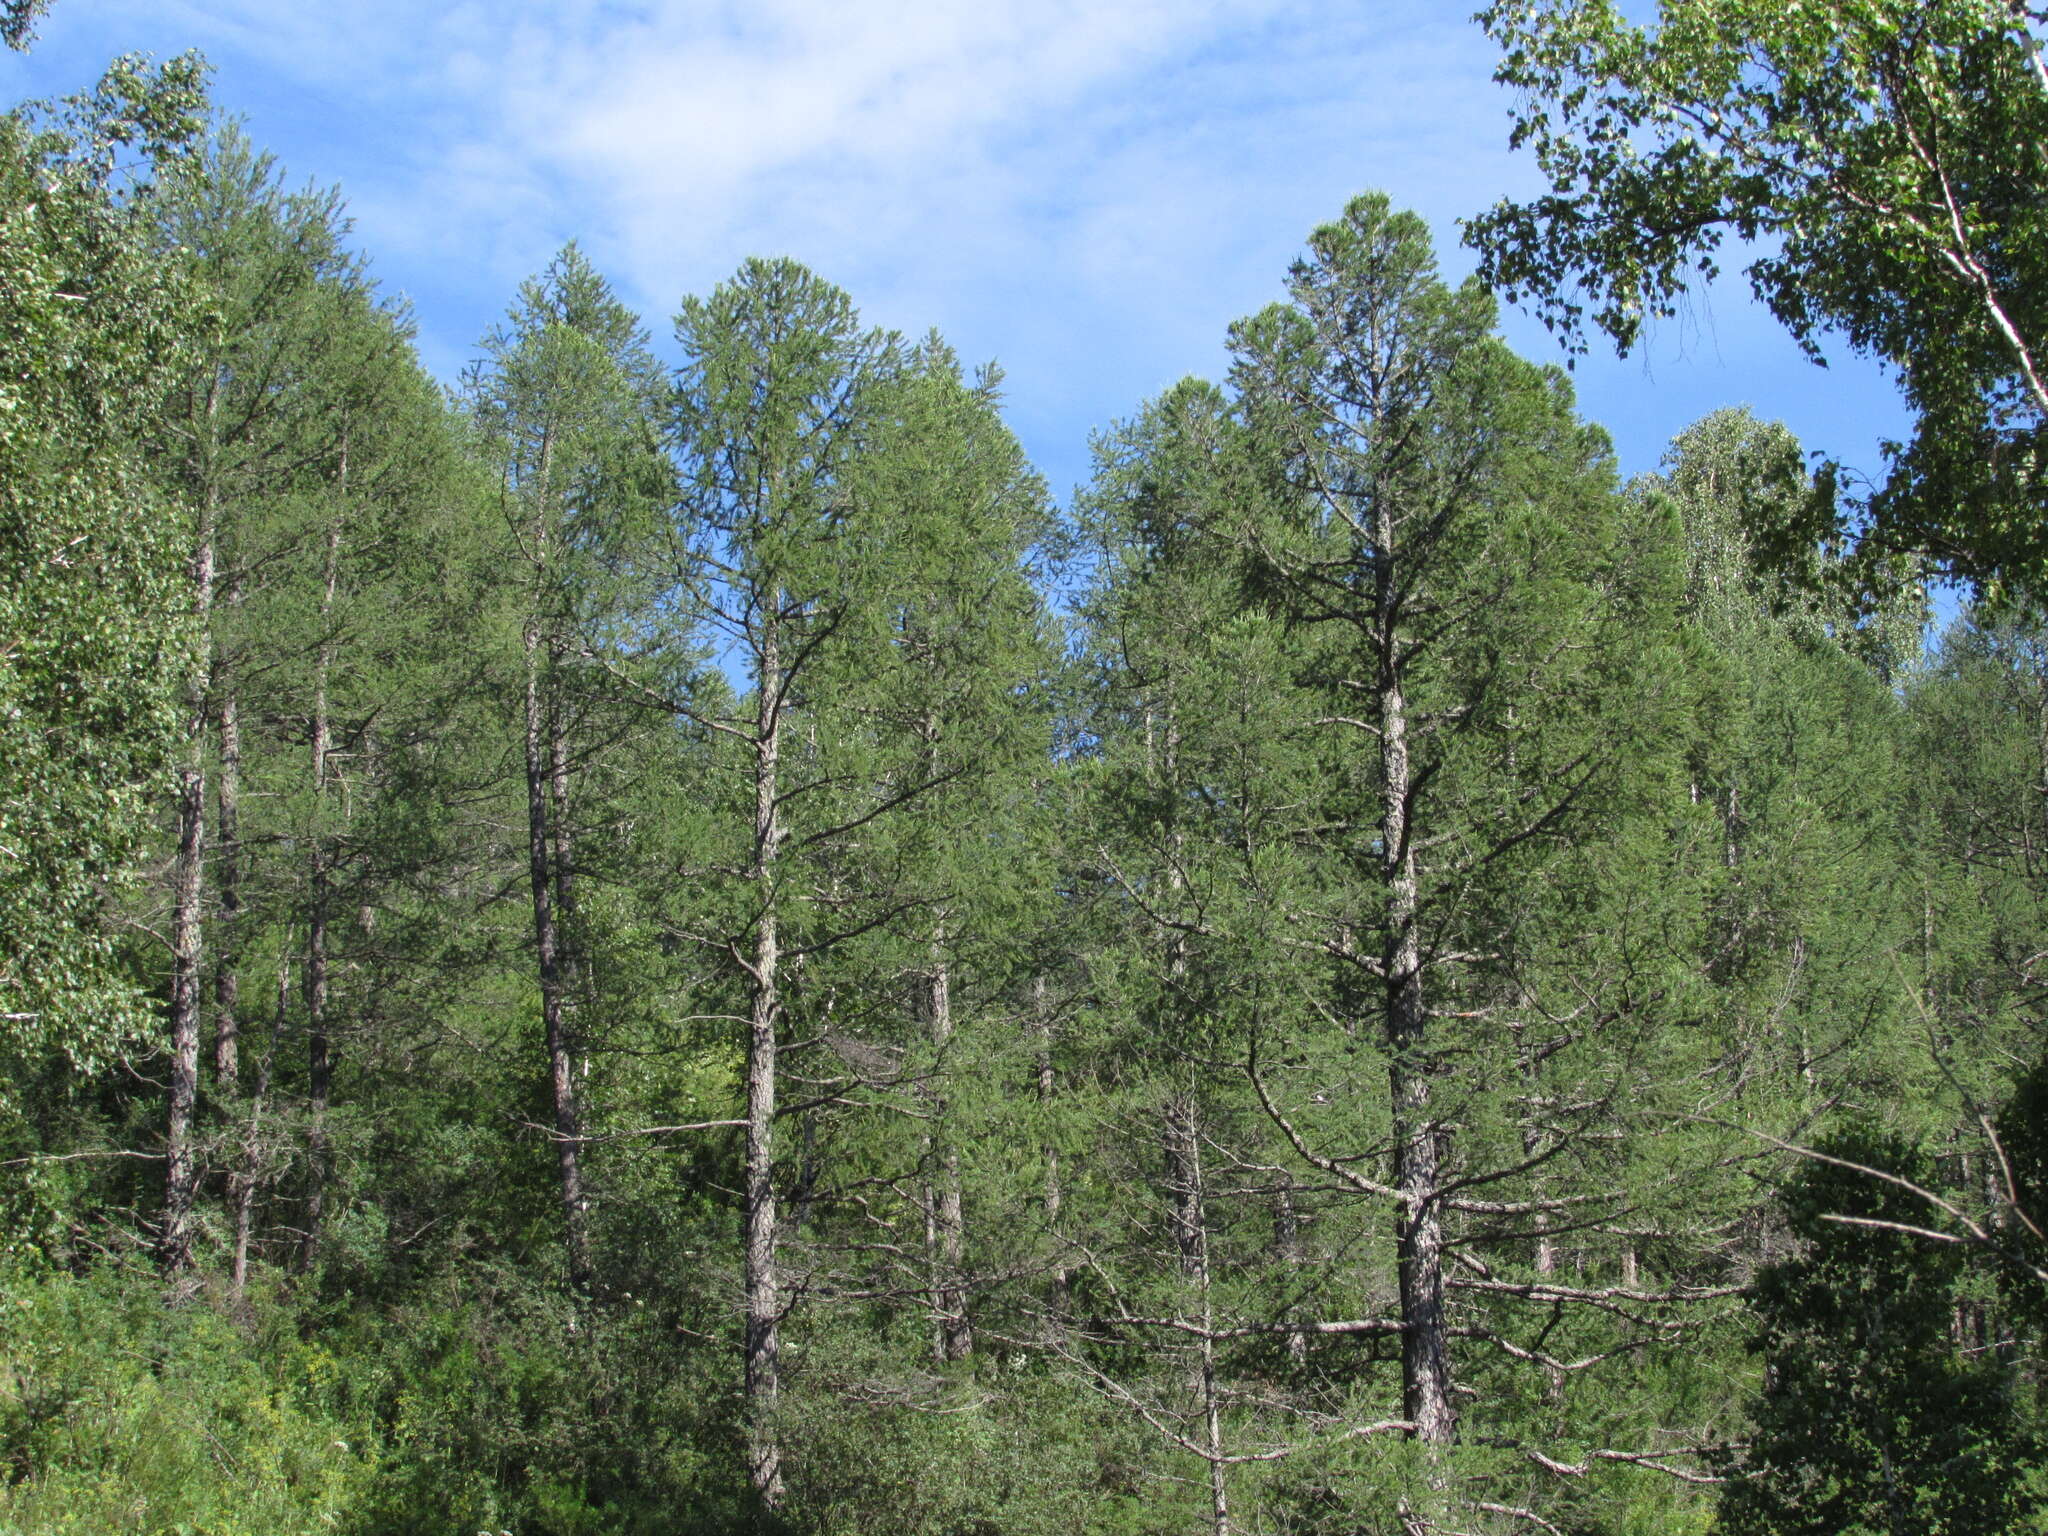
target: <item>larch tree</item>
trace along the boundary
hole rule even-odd
[[[1283,1458],[1310,1434],[1311,1418],[1247,1408],[1267,1386],[1252,1360],[1280,1337],[1291,1275],[1275,1255],[1273,1201],[1245,1191],[1273,1180],[1244,1149],[1248,1095],[1234,1070],[1248,1014],[1273,987],[1272,952],[1240,861],[1266,857],[1262,819],[1279,798],[1288,745],[1277,727],[1288,691],[1285,649],[1271,614],[1245,609],[1229,524],[1236,425],[1223,391],[1190,378],[1096,441],[1096,478],[1082,508],[1095,556],[1093,585],[1083,594],[1081,820],[1072,828],[1084,976],[1088,1058],[1075,1106],[1097,1129],[1072,1160],[1085,1192],[1068,1205],[1064,1224],[1084,1259],[1044,1340],[1065,1371],[1161,1437],[1161,1447],[1193,1462],[1210,1532],[1227,1536],[1247,1519],[1240,1477],[1256,1463]]]
[[[320,284],[311,297],[320,350],[292,386],[303,393],[308,429],[295,481],[277,505],[276,554],[244,598],[242,620],[268,653],[266,711],[282,738],[244,759],[290,856],[271,876],[298,951],[296,1020],[301,1024],[304,1183],[297,1227],[297,1264],[310,1271],[318,1261],[333,1192],[336,1070],[343,1044],[376,1014],[381,975],[361,962],[378,949],[378,909],[386,893],[418,877],[394,843],[390,785],[407,784],[442,709],[428,680],[464,650],[465,631],[451,608],[476,503],[455,455],[457,439],[445,401],[417,363],[408,316],[359,279]],[[361,977],[366,992],[349,996],[351,977]]]
[[[1080,861],[1089,1035],[1085,1107],[1098,1132],[1074,1160],[1091,1194],[1065,1215],[1085,1259],[1045,1344],[1065,1370],[1193,1462],[1213,1536],[1258,1524],[1243,1481],[1332,1431],[1299,1381],[1274,1381],[1276,1358],[1294,1368],[1317,1319],[1298,1264],[1301,1210],[1275,1172],[1273,1136],[1238,1070],[1252,1023],[1290,994],[1295,961],[1258,886],[1290,852],[1267,841],[1272,815],[1301,787],[1298,744],[1288,729],[1294,654],[1275,615],[1249,605],[1230,529],[1245,485],[1238,424],[1222,391],[1189,379],[1097,442],[1097,475],[1083,509],[1097,561],[1085,600],[1084,818]]]
[[[186,369],[166,396],[160,464],[197,516],[190,570],[192,612],[203,650],[186,683],[186,757],[180,771],[177,849],[171,880],[171,1077],[163,1261],[174,1272],[190,1262],[192,1208],[200,1180],[200,1067],[206,1002],[211,994],[214,1086],[224,1109],[240,1094],[240,960],[248,942],[247,867],[241,816],[244,718],[252,671],[260,678],[275,658],[251,655],[241,624],[248,591],[304,534],[290,508],[330,445],[319,398],[307,387],[330,347],[324,290],[361,284],[361,264],[341,247],[344,222],[336,193],[287,190],[273,160],[256,152],[238,127],[217,129],[166,188],[159,238],[188,259],[209,305],[208,324],[195,331]],[[249,1186],[239,1171],[236,1203]]]
[[[669,477],[658,439],[661,380],[643,328],[574,244],[522,288],[505,324],[486,336],[483,357],[465,379],[468,408],[501,472],[507,530],[527,570],[519,632],[528,883],[556,1166],[571,1287],[588,1294],[593,1282],[582,1149],[585,1115],[579,1107],[577,872],[577,768],[598,746],[604,723],[592,714],[592,691],[604,675],[580,661],[585,632],[604,623],[606,548],[668,501]]]
[[[790,969],[831,938],[844,918],[832,912],[830,891],[806,878],[833,828],[792,826],[838,779],[831,697],[811,687],[861,610],[865,527],[855,519],[846,483],[868,435],[872,390],[898,363],[896,340],[862,328],[848,296],[792,261],[751,261],[707,298],[685,300],[675,326],[687,359],[675,389],[673,429],[683,496],[666,538],[651,545],[643,563],[656,587],[649,611],[661,615],[648,642],[682,658],[668,670],[684,677],[707,648],[745,682],[737,699],[716,688],[672,700],[688,720],[731,749],[719,849],[704,864],[713,895],[673,920],[677,932],[731,967],[743,1030],[742,1301],[743,1418],[749,1483],[765,1517],[785,1503],[784,1446],[779,1422],[781,1330],[789,1303],[782,1270],[776,1144]]]
[[[1234,378],[1269,493],[1246,503],[1236,531],[1254,588],[1301,635],[1297,732],[1314,764],[1285,839],[1314,876],[1273,894],[1330,973],[1320,1028],[1301,1042],[1274,1038],[1246,1066],[1297,1167],[1393,1211],[1395,1318],[1375,1326],[1400,1338],[1402,1420],[1434,1455],[1457,1439],[1454,1339],[1470,1338],[1529,1367],[1548,1360],[1539,1315],[1603,1304],[1602,1287],[1494,1275],[1488,1255],[1530,1246],[1542,1271],[1546,1220],[1591,1233],[1621,1221],[1632,1197],[1603,1176],[1590,1189],[1553,1182],[1614,1135],[1633,1086],[1628,1066],[1681,955],[1667,941],[1660,883],[1629,861],[1656,843],[1677,799],[1671,741],[1679,714],[1676,539],[1669,518],[1618,498],[1605,436],[1579,423],[1561,375],[1517,360],[1492,334],[1494,306],[1475,282],[1453,289],[1440,281],[1422,222],[1366,195],[1316,234],[1290,276],[1289,298],[1233,330]],[[1686,1295],[1625,1288],[1648,1334],[1674,1337],[1653,1315]],[[1384,1074],[1372,1105],[1367,1062]]]
[[[1048,667],[1038,608],[1021,565],[1045,518],[1041,490],[996,414],[993,376],[971,384],[940,342],[913,348],[861,326],[848,297],[792,262],[754,262],[677,316],[686,362],[676,385],[673,437],[682,489],[677,514],[643,559],[660,592],[629,641],[671,657],[668,686],[677,712],[723,759],[699,850],[677,852],[686,879],[670,912],[671,932],[715,959],[744,1030],[742,1197],[743,1396],[750,1486],[765,1517],[786,1502],[781,1358],[785,1319],[798,1296],[857,1288],[833,1243],[813,1240],[807,1226],[843,1199],[807,1138],[795,1157],[778,1153],[778,1126],[794,1122],[811,1139],[817,1113],[908,1092],[928,1130],[917,1155],[926,1240],[914,1284],[884,1279],[885,1293],[922,1299],[942,1358],[964,1359],[971,1347],[968,1242],[956,1114],[946,1083],[967,997],[968,957],[989,941],[1004,849],[975,815],[976,795],[1000,794],[1035,749],[1027,694]],[[700,670],[707,656],[745,684],[738,696]],[[848,977],[876,978],[877,964],[895,979],[873,992],[849,992]],[[808,1267],[792,1276],[790,1248],[802,1226]],[[695,664],[702,687],[679,687]]]
[[[842,654],[856,669],[831,683],[873,757],[861,786],[839,800],[838,821],[866,818],[836,857],[841,888],[873,911],[899,914],[848,953],[845,975],[819,977],[827,988],[861,987],[870,1001],[837,1011],[836,1028],[893,1057],[881,1075],[883,1120],[917,1123],[916,1176],[908,1179],[925,1233],[922,1274],[876,1274],[870,1283],[923,1295],[930,1312],[936,1363],[963,1361],[973,1352],[974,1247],[996,1248],[971,1242],[967,1208],[979,1138],[972,1128],[1002,1114],[982,1068],[1001,1062],[1018,1035],[1008,1022],[1021,969],[1015,916],[1031,902],[1021,888],[1033,861],[1031,789],[1051,750],[1049,679],[1057,661],[1051,628],[1027,567],[1051,525],[1043,487],[999,414],[1001,372],[989,367],[971,379],[936,334],[906,352],[900,372],[875,393],[872,436],[848,485],[854,514],[867,526],[874,572],[857,640]],[[842,1046],[814,1076],[851,1093],[877,1075]],[[900,985],[910,1001],[901,1025],[860,1018]],[[839,1180],[825,1177],[813,1197],[829,1207]],[[897,1137],[871,1138],[884,1170]]]

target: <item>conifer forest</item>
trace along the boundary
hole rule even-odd
[[[459,379],[434,379],[331,194],[212,107],[204,63],[123,56],[74,96],[0,116],[0,1534],[57,1536],[1988,1536],[2048,1530],[2048,14],[2017,0],[1669,0],[1645,23],[1602,0],[1498,0],[1479,17],[1542,195],[1470,212],[1476,276],[1445,277],[1426,222],[1372,191],[1328,212],[1258,312],[1227,324],[1228,371],[1137,401],[1093,442],[1093,481],[1057,499],[1005,424],[1004,377],[928,335],[879,330],[818,270],[772,255],[643,318],[575,243],[516,289]],[[1871,481],[1745,408],[1710,413],[1632,479],[1574,401],[1570,355],[1632,345],[1725,262],[1795,338],[1881,360],[1911,421]],[[1529,359],[1499,338],[1504,307],[1538,313],[1565,345]],[[5,0],[6,41],[29,48],[42,0]]]

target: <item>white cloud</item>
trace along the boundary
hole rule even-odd
[[[1429,210],[1441,216],[1489,199],[1486,171],[1504,166],[1500,109],[1485,81],[1484,46],[1464,21],[1410,0],[1362,16],[1305,0],[1132,1],[1115,7],[1064,0],[900,0],[892,5],[838,6],[795,0],[738,7],[669,2],[626,15],[588,3],[570,13],[521,11],[497,32],[493,52],[451,55],[446,80],[472,93],[465,118],[468,153],[448,156],[422,179],[432,208],[488,202],[505,183],[557,187],[556,210],[619,262],[630,286],[659,305],[718,276],[750,251],[788,251],[813,262],[896,319],[908,296],[989,285],[1043,292],[1049,284],[1145,310],[1203,287],[1214,265],[1292,244],[1374,174],[1398,182],[1417,161],[1439,161],[1438,192],[1477,182],[1470,202]],[[1230,316],[1209,312],[1198,323],[1213,336]],[[460,184],[471,172],[487,179],[481,197]],[[1458,115],[1459,97],[1490,110]]]
[[[1394,133],[1409,158],[1449,133],[1467,170],[1473,143],[1503,138],[1476,30],[1431,0],[1385,0],[1362,7],[1316,0],[756,0],[473,0],[427,7],[387,0],[309,6],[285,0],[103,0],[100,27],[190,38],[234,70],[253,66],[328,104],[323,135],[376,148],[376,173],[348,175],[350,198],[380,256],[452,263],[505,284],[574,233],[617,262],[627,286],[664,307],[753,251],[791,251],[894,313],[911,288],[1072,288],[1105,298],[1139,284],[1130,302],[1201,287],[1203,270],[1279,239],[1286,248],[1363,180],[1401,180],[1399,162],[1360,151]],[[1444,116],[1460,96],[1491,107],[1484,123]]]
[[[605,191],[622,226],[636,230],[800,228],[812,220],[846,225],[845,197],[882,192],[884,208],[915,206],[920,185],[998,173],[1003,159],[1045,137],[1068,138],[1060,121],[1087,92],[1138,76],[1145,65],[1241,16],[1271,12],[1278,0],[1188,6],[1141,0],[1110,7],[1067,0],[1011,0],[971,7],[956,0],[903,0],[894,5],[834,6],[807,0],[777,0],[736,13],[721,7],[667,3],[636,24],[591,28],[573,50],[560,47],[560,34],[531,29],[506,62],[498,125],[562,172]]]
[[[913,331],[938,323],[972,359],[998,354],[1010,369],[1012,414],[1058,485],[1084,472],[1084,435],[1187,370],[1218,371],[1226,323],[1274,297],[1303,236],[1362,187],[1377,186],[1431,218],[1457,271],[1452,220],[1533,185],[1533,168],[1506,152],[1506,99],[1490,82],[1492,48],[1460,7],[1429,0],[486,0],[347,0],[59,0],[29,71],[63,68],[67,87],[117,49],[203,47],[221,67],[221,98],[251,111],[253,132],[300,175],[342,182],[378,272],[419,299],[428,359],[450,373],[522,278],[577,236],[661,334],[680,294],[708,289],[747,254],[793,254],[847,287],[873,319]],[[1720,336],[1732,361],[1769,322],[1723,306]],[[1638,364],[1603,403],[1618,412],[1648,409]],[[1754,395],[1746,379],[1718,372],[1701,391]]]

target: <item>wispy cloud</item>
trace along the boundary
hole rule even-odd
[[[310,114],[327,102],[329,136],[373,143],[386,163],[350,196],[381,250],[465,263],[534,262],[570,233],[612,253],[632,286],[666,301],[752,250],[790,251],[878,288],[884,306],[916,289],[1041,288],[1051,279],[1109,295],[1129,285],[1171,293],[1196,285],[1213,262],[1301,232],[1295,201],[1312,191],[1324,216],[1336,206],[1323,185],[1396,180],[1433,159],[1466,183],[1481,160],[1503,167],[1499,105],[1488,93],[1483,41],[1434,3],[1398,0],[1361,9],[1300,0],[897,0],[851,5],[823,0],[518,0],[423,7],[386,0],[309,7],[273,0],[106,0],[94,8],[97,31],[196,42],[233,69],[255,68],[308,94],[293,105]]]
[[[1532,183],[1532,168],[1510,155],[1489,44],[1458,7],[1422,0],[778,0],[350,0],[59,0],[27,72],[77,83],[111,51],[201,46],[222,67],[221,92],[298,173],[342,181],[378,271],[418,299],[429,363],[451,374],[520,279],[577,236],[661,332],[680,295],[709,288],[747,254],[793,254],[847,287],[873,319],[908,330],[939,324],[970,357],[1000,356],[1010,369],[1012,416],[1059,486],[1086,472],[1085,435],[1187,370],[1217,371],[1227,321],[1273,298],[1304,234],[1362,187],[1377,186],[1431,218],[1456,268],[1454,221]],[[1647,389],[1640,365],[1585,369],[1588,403],[1613,417],[1641,464],[1695,406],[1811,388],[1804,365],[1769,350],[1777,331],[1737,297],[1718,306],[1717,349]]]
[[[487,270],[504,289],[569,235],[580,235],[657,317],[753,252],[793,253],[849,287],[875,317],[908,328],[940,323],[974,355],[1000,352],[1012,368],[1018,413],[1042,440],[1056,429],[1079,438],[1186,368],[1214,368],[1225,323],[1272,294],[1300,236],[1362,185],[1378,182],[1442,222],[1489,201],[1512,171],[1483,38],[1439,6],[1402,0],[1359,14],[1313,0],[990,0],[908,0],[862,6],[783,0],[746,4],[659,2],[448,9],[429,28],[432,40],[380,65],[437,124],[409,182],[387,177],[354,200],[380,249]],[[268,45],[277,57],[316,47],[388,55],[388,8],[376,3],[348,20],[301,20]]]
[[[1001,351],[1012,364],[1022,410],[1042,391],[1068,395],[1048,420],[1088,397],[1099,422],[1188,367],[1211,366],[1227,319],[1274,292],[1286,258],[1309,227],[1367,181],[1415,182],[1440,222],[1488,201],[1511,170],[1482,38],[1434,4],[1380,4],[1366,17],[1302,0],[1132,0],[1114,8],[1068,0],[911,0],[859,8],[778,0],[765,6],[649,5],[630,16],[587,6],[572,23],[528,17],[501,37],[491,64],[459,66],[479,93],[467,149],[432,173],[433,207],[476,203],[473,172],[490,177],[494,195],[546,186],[646,303],[662,309],[755,251],[790,252],[821,267],[890,324],[942,323],[974,351]]]

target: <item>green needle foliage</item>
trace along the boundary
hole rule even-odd
[[[1768,1367],[1749,1442],[1723,1491],[1718,1527],[1740,1536],[1829,1536],[1865,1532],[1897,1536],[2011,1532],[2039,1527],[2025,1484],[2040,1447],[2016,1414],[2006,1373],[1994,1353],[1959,1360],[1952,1336],[1964,1251],[1898,1229],[1924,1226],[1928,1215],[1920,1197],[1872,1175],[1869,1169],[1924,1185],[1933,1179],[1928,1159],[1894,1136],[1850,1132],[1822,1142],[1813,1161],[1790,1182],[1784,1196],[1789,1231],[1805,1251],[1760,1273],[1751,1304],[1760,1328],[1752,1344]]]
[[[1513,355],[1483,284],[1443,277],[1422,221],[1366,194],[1312,234],[1269,307],[1230,328],[1228,376],[1180,382],[1097,439],[1094,483],[1062,513],[1005,421],[1001,370],[865,325],[851,297],[791,259],[756,259],[676,312],[674,367],[574,243],[521,288],[453,392],[428,380],[330,192],[297,189],[232,125],[205,126],[197,63],[118,65],[94,95],[0,121],[0,1531],[514,1533],[524,1536],[1452,1536],[2024,1532],[2044,1523],[2048,641],[2026,595],[2036,544],[2026,338],[2031,96],[2017,11],[1674,2],[1654,34],[1563,0],[1493,9],[1555,196],[1482,222],[1492,275],[1629,341],[1728,228],[1778,240],[1752,274],[1802,336],[1836,326],[1898,366],[1926,427],[1857,531],[1783,426],[1715,411],[1628,485],[1561,374]],[[1914,550],[1978,580],[1987,594],[1925,655]],[[1962,244],[1921,227],[1937,172],[1957,191]]]

